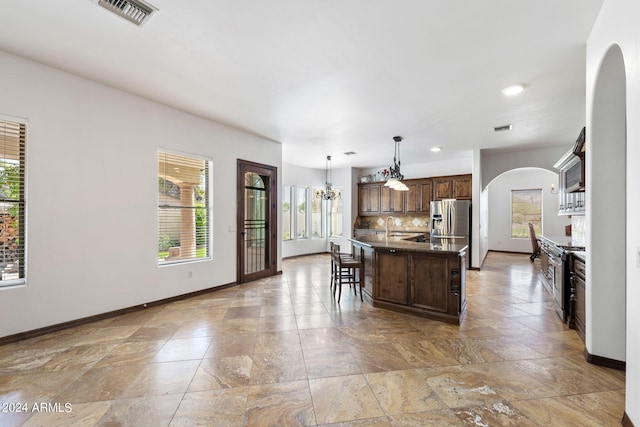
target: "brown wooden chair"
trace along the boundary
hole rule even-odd
[[[364,252],[362,248],[360,250],[360,257],[356,258],[348,254],[342,254],[340,251],[340,246],[331,241],[331,272],[332,276],[331,281],[331,285],[334,297],[337,289],[338,293],[337,303],[340,302],[342,287],[342,283],[347,283],[354,288],[354,293],[357,297],[357,290],[356,285],[359,285],[361,299],[363,302],[362,287],[362,280],[364,269]]]
[[[528,223],[529,231],[532,247],[532,253],[530,257],[530,261],[534,263],[534,259],[540,256],[540,248],[538,239],[537,239],[533,224],[532,223]]]
[[[339,255],[343,260],[348,260],[353,258],[352,254],[341,253],[340,249],[340,245],[337,244],[330,240],[331,265],[331,279],[330,288],[332,288],[335,282],[337,275],[337,265],[334,261],[334,256]]]

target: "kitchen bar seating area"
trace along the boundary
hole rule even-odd
[[[330,278],[330,255],[324,254],[285,259],[283,274],[14,343],[0,347],[0,394],[29,402],[72,402],[72,413],[2,413],[2,426],[69,426],[72,418],[88,425],[191,425],[257,426],[264,425],[314,425],[437,426],[492,425],[542,426],[557,425],[618,426],[624,410],[625,373],[587,363],[582,355],[584,345],[575,332],[559,321],[551,295],[542,286],[538,266],[530,263],[528,255],[490,252],[482,270],[467,271],[467,314],[460,326],[375,307],[350,292],[344,292],[338,305],[329,287]]]

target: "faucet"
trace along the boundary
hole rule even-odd
[[[392,216],[388,216],[385,221],[385,237],[389,238],[388,237],[388,229],[389,219],[394,220],[394,217]]]

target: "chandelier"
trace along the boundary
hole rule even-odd
[[[338,190],[332,189],[331,184],[331,156],[328,155],[326,158],[325,179],[325,188],[322,190],[318,190],[314,193],[316,198],[320,198],[324,200],[333,200],[341,198],[341,192]]]
[[[399,143],[404,139],[400,136],[394,136],[393,139],[395,143],[394,160],[394,165],[389,167],[390,171],[389,177],[387,181],[384,185],[398,191],[408,191],[408,188],[402,181],[404,178],[400,171],[400,156]]]

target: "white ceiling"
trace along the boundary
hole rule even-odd
[[[401,156],[402,165],[470,156],[472,148],[521,149],[534,146],[571,146],[585,122],[585,44],[603,0],[315,0],[149,0],[159,10],[140,28],[98,6],[95,0],[21,0],[3,4],[0,16],[0,49],[20,55],[186,111],[283,143],[283,162],[324,169],[326,154],[333,155],[333,166],[375,167],[393,162],[393,135],[402,135]],[[508,98],[499,91],[512,83],[524,83],[527,89],[517,97]],[[510,132],[494,133],[493,127],[512,123]],[[429,152],[431,146],[445,147],[439,154]],[[345,151],[355,151],[358,155],[344,156]]]

